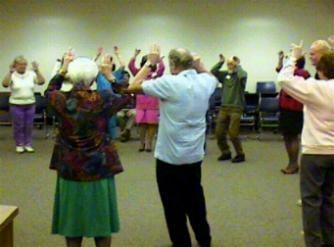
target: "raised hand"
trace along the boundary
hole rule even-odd
[[[65,53],[64,58],[64,63],[67,62],[65,63],[69,63],[73,61],[75,57],[75,54],[73,49],[71,48]]]
[[[140,54],[141,50],[140,49],[135,49],[134,56],[135,57],[136,57]]]
[[[97,56],[101,56],[102,55],[104,51],[103,47],[99,47],[97,50]]]
[[[14,63],[11,63],[9,67],[9,69],[10,73],[16,72],[15,71],[15,67]]]
[[[333,47],[334,45],[334,35],[330,37],[329,36],[328,40]]]
[[[220,62],[225,62],[225,58],[223,54],[219,54],[219,58]]]
[[[298,45],[293,43],[291,45],[291,56],[296,59],[298,59],[304,55],[303,46],[303,41],[300,41],[300,43]]]
[[[114,46],[114,53],[117,57],[120,53],[120,50],[118,46]]]
[[[32,67],[33,71],[37,72],[39,70],[39,66],[37,62],[35,61],[32,62]]]
[[[67,71],[68,67],[69,64],[73,61],[75,57],[74,51],[71,47],[65,54],[63,58],[63,64],[62,69],[63,71]]]
[[[193,68],[198,72],[196,73],[201,73],[208,72],[205,67],[200,56],[198,54],[194,53],[192,53],[193,59]]]
[[[283,51],[280,51],[278,54],[280,60],[283,60],[285,55]]]
[[[193,65],[196,70],[200,65],[201,63],[201,57],[197,54],[193,53],[195,54],[192,54],[193,58]]]
[[[151,46],[148,54],[147,58],[150,63],[154,65],[160,62],[161,60],[160,53],[161,55],[161,49],[159,45],[155,44]]]
[[[239,57],[235,56],[233,56],[233,60],[238,64],[236,65],[240,65],[240,61],[241,62]]]

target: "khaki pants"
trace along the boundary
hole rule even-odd
[[[216,128],[216,136],[218,144],[222,154],[230,154],[231,152],[229,146],[227,142],[227,135],[228,135],[236,151],[237,155],[241,155],[244,154],[243,150],[239,136],[240,132],[240,121],[242,114],[242,110],[237,108],[223,107],[220,111],[217,121]]]

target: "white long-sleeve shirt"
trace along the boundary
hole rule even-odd
[[[313,78],[310,78],[306,80],[302,77],[294,76],[294,67],[292,62],[288,62],[281,71],[278,76],[278,81],[281,85],[284,91],[297,100],[304,104],[304,124],[302,134],[302,154],[334,155],[334,80],[317,80]]]

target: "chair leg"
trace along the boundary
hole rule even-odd
[[[44,127],[43,125],[45,138],[46,140],[48,137],[47,122],[46,112],[44,110],[43,113],[43,123]]]

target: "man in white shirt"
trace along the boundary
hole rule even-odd
[[[170,237],[174,247],[191,247],[191,241],[187,226],[187,216],[188,216],[198,242],[203,247],[211,246],[210,228],[206,218],[206,208],[203,190],[201,183],[201,164],[204,157],[204,147],[206,124],[206,115],[210,97],[217,86],[217,79],[206,70],[198,57],[194,58],[186,49],[175,49],[169,52],[169,59],[171,75],[166,75],[154,80],[144,81],[153,66],[160,61],[160,48],[156,45],[151,48],[147,63],[136,76],[128,89],[133,92],[140,92],[160,98],[160,116],[158,136],[155,152],[155,157],[157,161],[157,181]]]
[[[306,80],[293,74],[295,62],[303,53],[300,45],[293,48],[291,60],[284,67],[278,76],[278,80],[282,85],[284,91],[297,100],[304,104],[304,125],[302,135],[301,179],[300,183],[302,199],[303,217],[303,222],[305,237],[305,242],[307,247],[334,247],[334,102],[334,52],[324,53],[316,63],[317,73],[320,80],[312,78]]]

